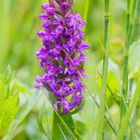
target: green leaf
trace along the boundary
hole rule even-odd
[[[12,70],[10,65],[9,64],[4,75],[5,84],[8,85],[10,85],[12,80],[13,80],[14,76],[15,76],[15,72],[13,71]]]
[[[131,71],[130,70],[129,78],[136,78],[140,76],[140,60],[139,62],[140,58],[140,54],[139,56],[140,48],[140,40],[139,40],[135,42],[134,42],[130,48],[129,55],[129,67]]]
[[[24,119],[30,112],[39,99],[40,99],[41,95],[39,94],[35,94],[35,95],[25,102],[19,109],[15,117],[15,118],[12,123],[9,129],[7,136],[6,135],[5,140],[9,140],[12,139],[13,135],[14,135],[14,131],[15,131],[17,127]]]
[[[59,121],[60,123],[60,127],[65,130],[62,130],[65,135],[65,132],[68,136],[69,137],[70,135],[71,140],[77,140],[77,138],[74,134],[72,130],[73,130],[73,121],[71,115],[67,115],[64,117],[60,116],[55,110],[54,113],[57,119],[56,121],[60,120]]]
[[[14,84],[13,77],[13,73],[10,66],[9,65],[5,73],[0,73],[0,137],[3,137],[7,132],[17,112],[18,108],[19,95],[15,93],[17,93],[13,88],[13,82]]]
[[[44,108],[42,108],[39,113],[38,120],[38,122],[39,128],[42,133],[46,133],[46,131],[44,127],[43,121],[44,115]]]
[[[9,127],[17,112],[18,108],[18,94],[17,94],[13,96],[12,96],[5,100],[1,102],[0,103],[0,137],[4,136],[6,133]]]
[[[140,53],[139,55],[140,49],[140,40],[139,40],[135,42],[134,42],[130,48],[129,55],[129,65],[131,70],[133,70],[140,67],[140,60],[139,62],[140,58]]]
[[[14,83],[12,81],[14,77],[12,76],[14,76],[10,66],[8,66],[6,72],[4,74],[0,73],[0,101],[1,101],[5,99],[6,99],[14,93],[11,91],[12,85],[10,84]]]
[[[85,123],[81,122],[83,121],[76,120],[74,122],[76,131],[75,129],[75,131],[79,134],[83,136],[86,132],[86,128]]]
[[[74,125],[74,123],[71,115],[67,114],[69,115],[66,115],[62,116],[63,119],[67,125],[67,127],[68,125],[70,129],[73,133],[75,128]]]
[[[111,106],[113,102],[112,97],[116,103],[117,102],[118,102],[120,96],[119,92],[120,94],[119,90],[121,86],[120,79],[121,75],[120,77],[120,73],[119,66],[114,62],[110,59],[109,59],[108,74],[108,82],[107,84],[108,88],[106,96],[106,99],[108,106]],[[98,68],[99,75],[98,76],[98,80],[97,78],[99,87],[100,89],[102,85],[102,61],[101,61]]]
[[[47,112],[45,103],[44,102],[42,106],[41,106],[38,118],[38,125],[40,130],[42,134],[44,134],[49,138],[47,139],[51,139],[50,128],[48,122],[48,112]]]
[[[108,66],[108,71],[113,71],[118,78],[120,78],[120,71],[118,65],[111,59],[109,59]],[[102,60],[99,64],[98,69],[98,71],[101,75],[102,73],[103,66],[103,62]]]

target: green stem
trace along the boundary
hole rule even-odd
[[[70,138],[72,140],[77,140],[77,138],[74,133],[74,125],[73,120],[71,115],[66,115],[62,116],[59,114],[54,110],[53,114],[53,118],[52,133],[52,140],[62,140],[67,138],[68,139]]]
[[[134,108],[137,104],[139,97],[140,85],[140,81],[138,78],[138,82],[136,91],[132,100],[126,113],[124,118],[123,119],[122,124],[120,128],[118,133],[117,140],[123,140],[124,134],[125,131],[129,122],[129,120],[132,114]]]
[[[126,36],[125,47],[124,62],[123,77],[122,91],[125,97],[126,98],[128,94],[128,59],[129,45],[129,41],[128,37],[130,32],[129,33],[130,25],[130,0],[127,0],[127,8],[126,23]]]
[[[107,82],[108,72],[108,59],[109,55],[108,57],[109,41],[109,21],[110,23],[109,16],[110,18],[109,9],[109,0],[105,0],[104,2],[105,6],[104,10],[105,8],[104,24],[104,52],[103,65],[102,80],[102,91],[103,95],[101,95],[100,100],[101,98],[100,103],[100,108],[101,112],[99,120],[100,120],[99,123],[100,123],[99,126],[99,131],[98,138],[99,140],[103,139],[103,135],[104,121],[104,116],[102,115],[105,109],[105,105],[104,102],[106,99]]]
[[[125,46],[124,50],[125,48],[124,52],[125,50],[124,55],[124,61],[123,76],[122,91],[123,94],[126,102],[127,102],[129,94],[128,91],[128,69],[129,55],[130,39],[131,37],[133,25],[135,14],[137,2],[137,0],[135,0],[133,1],[133,5],[131,15],[130,12],[130,0],[127,0],[127,8],[126,23],[126,35]],[[120,116],[121,118],[121,120],[124,115],[126,111],[125,106],[122,100],[121,105],[121,116]]]
[[[133,0],[133,5],[131,13],[130,10],[130,0],[127,0],[127,8],[126,23],[126,33],[125,48],[124,61],[123,76],[122,90],[122,94],[126,103],[127,103],[129,95],[128,86],[128,81],[129,83],[128,76],[128,68],[129,58],[129,54],[130,42],[131,44],[130,40],[131,36],[134,23],[135,16],[136,14],[137,4],[138,0]],[[126,113],[126,108],[127,104],[125,105],[123,101],[123,98],[121,102],[121,106],[120,111],[121,109],[120,118],[120,130],[122,127],[122,122],[125,120],[123,119]],[[125,136],[124,134],[123,137]]]
[[[52,133],[52,140],[61,140],[62,136],[63,138],[61,131],[59,127],[60,124],[60,120],[58,116],[54,110],[53,115],[53,120]]]

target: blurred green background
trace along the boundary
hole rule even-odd
[[[42,11],[40,7],[41,3],[47,2],[47,0],[1,0],[0,3],[0,57],[1,55],[0,61],[0,65],[3,70],[9,63],[16,71],[18,78],[27,84],[32,85],[33,80],[35,75],[36,75],[40,72],[39,63],[36,59],[35,53],[41,45],[41,40],[37,37],[37,33],[41,28],[41,21],[38,16]],[[103,56],[103,31],[104,23],[103,0],[90,0],[89,8],[87,18],[88,23],[86,27],[86,39],[89,43],[91,45],[89,50],[90,54],[93,59],[89,60],[91,66],[93,65],[92,69],[95,70],[94,63],[98,62]],[[110,56],[115,62],[121,65],[122,61],[122,57],[123,51],[122,49],[124,45],[125,35],[125,21],[126,1],[118,0],[119,1],[111,0],[111,14],[110,45],[110,51],[109,49]],[[79,13],[83,18],[85,15],[85,4],[84,0],[75,0],[74,7],[75,11]],[[140,32],[139,28],[137,28],[134,36],[131,40],[138,40]],[[139,19],[135,19],[137,20],[136,26],[139,27]],[[95,74],[93,72],[91,76]]]
[[[41,72],[38,59],[36,60],[35,52],[41,47],[41,40],[37,37],[37,33],[41,28],[42,21],[38,17],[41,12],[43,12],[39,6],[43,3],[48,1],[46,0],[0,0],[0,70],[5,71],[6,66],[10,64],[12,68],[16,71],[16,77],[19,82],[28,90],[34,91],[33,87],[35,83],[33,78]],[[97,73],[98,65],[103,57],[103,53],[104,21],[104,17],[103,0],[90,0],[87,18],[88,23],[86,27],[86,40],[90,45],[90,49],[86,52],[89,59],[85,66],[86,71],[90,76],[86,81],[89,87],[92,91],[94,93],[98,91],[98,83],[101,83],[98,79]],[[110,27],[110,34],[109,55],[113,64],[111,67],[111,69],[117,69],[120,68],[120,73],[121,73],[123,58],[123,51],[125,39],[125,26],[126,4],[126,0],[111,0]],[[47,139],[40,131],[37,124],[37,117],[38,111],[36,108],[34,112],[33,110],[24,121],[22,125],[23,129],[18,135],[15,139],[18,140],[36,140]],[[137,12],[138,14],[135,20],[135,25],[133,31],[133,35],[130,42],[137,41],[140,37],[140,12]],[[75,0],[74,5],[74,10],[78,13],[83,17],[85,17],[85,0]],[[85,117],[86,118],[84,121],[89,128],[91,128],[89,120],[93,119],[92,120],[92,126],[96,121],[97,116],[95,112],[96,109],[93,104],[93,110],[89,116]],[[92,136],[93,129],[97,129],[92,127],[91,131],[86,138],[90,139],[90,133]],[[112,90],[116,90],[113,88],[119,87],[119,83],[114,83],[116,87],[112,87]],[[89,104],[85,108],[86,112],[90,111]],[[109,97],[108,105],[111,105],[112,99]],[[137,10],[140,11],[140,6],[139,6]],[[108,135],[109,136],[111,132],[109,132]],[[26,95],[28,98],[27,91]],[[110,80],[113,78],[111,76]],[[118,64],[116,68],[116,64]],[[88,94],[87,99],[88,101]]]
[[[41,12],[40,4],[47,1],[40,0],[1,0],[0,3],[0,32],[0,57],[1,55],[0,64],[3,69],[7,64],[11,65],[13,69],[15,69],[18,77],[23,81],[31,85],[33,80],[34,76],[38,74],[40,70],[39,66],[39,62],[36,60],[35,53],[40,46],[41,48],[41,40],[37,37],[37,33],[41,28],[41,22],[38,16]],[[103,39],[103,15],[104,17],[103,8],[103,0],[91,0],[90,2],[88,14],[88,24],[86,28],[86,37],[88,41],[91,45],[90,49],[93,55],[93,61],[101,59],[103,51],[102,49]],[[114,58],[117,62],[122,63],[117,59],[121,59],[121,55],[122,51],[115,51],[122,48],[124,39],[125,24],[124,23],[125,17],[124,19],[126,5],[124,1],[122,2],[121,0],[116,2],[112,1],[111,16],[111,45],[110,49],[112,58],[117,52],[118,58]],[[79,13],[80,15],[84,17],[84,11],[85,7],[84,0],[75,0],[75,11]],[[90,61],[92,66],[94,62]],[[112,46],[116,48],[111,49]],[[93,67],[92,69],[95,69],[94,65]],[[115,2],[115,6],[114,3]]]

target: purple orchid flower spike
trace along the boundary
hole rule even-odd
[[[46,12],[40,15],[40,19],[43,20],[43,31],[39,31],[38,36],[42,39],[42,43],[44,47],[39,49],[36,53],[37,59],[40,59],[40,65],[44,70],[44,74],[41,76],[37,76],[36,79],[37,84],[34,86],[39,89],[41,88],[45,88],[51,93],[49,94],[54,96],[51,100],[55,110],[60,113],[63,114],[69,113],[74,110],[78,108],[81,104],[83,100],[84,85],[80,75],[85,76],[83,65],[87,60],[86,55],[85,57],[84,51],[89,47],[88,43],[84,42],[84,33],[82,29],[86,24],[78,14],[71,12],[71,8],[74,0],[49,0],[49,4],[44,4],[40,7]]]

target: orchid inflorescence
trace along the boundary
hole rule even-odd
[[[36,79],[37,84],[34,86],[39,89],[41,88],[45,88],[51,93],[49,93],[53,98],[52,102],[55,110],[62,114],[66,114],[79,107],[83,101],[83,97],[84,85],[82,81],[81,76],[84,78],[86,76],[84,72],[83,65],[87,59],[84,52],[89,47],[88,43],[84,42],[84,33],[82,29],[87,22],[83,21],[79,14],[73,12],[72,8],[73,0],[49,0],[49,4],[44,4],[40,7],[46,12],[40,15],[40,19],[43,20],[43,26],[44,30],[38,32],[38,36],[42,39],[43,45],[44,47],[39,49],[36,53],[37,58],[40,59],[40,65],[44,70],[43,76],[37,76]]]

